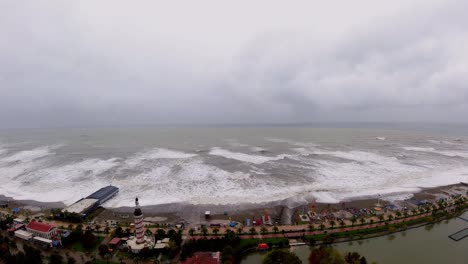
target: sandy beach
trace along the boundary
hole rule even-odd
[[[213,205],[207,204],[203,205],[183,204],[167,204],[148,206],[142,206],[142,210],[149,220],[148,221],[156,223],[167,223],[172,224],[182,222],[190,225],[228,220],[232,220],[240,222],[244,222],[246,218],[260,218],[263,214],[266,208],[270,216],[279,224],[287,225],[294,224],[299,213],[306,212],[311,208],[312,202],[291,204],[286,200],[264,204],[247,203],[228,205]],[[415,193],[411,199],[404,200],[386,201],[385,199],[369,198],[355,199],[334,204],[316,203],[315,208],[316,212],[335,212],[347,208],[373,208],[378,202],[383,206],[391,204],[401,207],[405,207],[412,208],[416,207],[414,201],[429,200],[437,200],[441,198],[445,198],[451,195],[464,194],[468,193],[468,186],[461,184],[460,184],[423,189],[421,192]],[[64,208],[66,205],[60,202],[46,203],[30,200],[15,200],[10,197],[0,195],[0,203],[8,203],[10,208],[17,207],[28,210],[33,214],[46,212],[52,208]],[[112,219],[124,222],[131,222],[131,217],[127,218],[133,211],[134,207],[121,207],[117,208],[107,208],[97,215],[96,219],[104,221]],[[205,211],[211,211],[211,217],[209,221],[205,220],[204,215]]]

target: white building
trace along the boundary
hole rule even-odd
[[[18,230],[14,232],[14,235],[19,238],[26,240],[29,240],[33,238],[32,234],[24,230]]]

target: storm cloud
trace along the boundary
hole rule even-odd
[[[126,1],[1,1],[0,9],[0,127],[116,125],[149,124],[244,123],[280,123],[338,121],[403,121],[466,122],[468,107],[468,1],[393,1],[389,4],[372,1],[301,1],[293,3],[273,3],[269,1],[233,1],[229,4],[218,1],[141,1],[137,3]]]

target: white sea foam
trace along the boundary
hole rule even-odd
[[[99,159],[91,158],[59,165],[49,161],[56,159],[52,151],[44,152],[33,150],[4,156],[5,160],[0,159],[0,178],[4,184],[0,185],[0,193],[12,196],[19,199],[32,199],[42,201],[63,201],[68,204],[88,195],[100,187],[110,184],[120,187],[120,193],[107,203],[108,207],[132,206],[135,194],[145,198],[140,201],[145,205],[184,202],[198,204],[260,203],[285,199],[300,200],[307,196],[315,196],[318,202],[335,203],[343,200],[380,195],[390,197],[406,195],[417,191],[424,187],[432,187],[468,181],[468,169],[460,159],[453,159],[454,163],[445,164],[447,157],[443,163],[436,162],[438,157],[430,154],[426,155],[427,149],[420,155],[412,155],[403,161],[380,151],[345,150],[333,151],[320,149],[315,146],[302,146],[293,150],[299,154],[273,156],[253,155],[217,148],[211,149],[208,156],[157,148],[139,152],[123,161],[115,158],[107,159]],[[233,171],[233,166],[223,167],[215,167],[214,156],[220,156],[245,162],[248,169],[244,171]],[[295,158],[295,162],[280,162],[281,166],[272,166],[277,161],[285,157]],[[297,171],[300,177],[293,177],[288,173],[282,174],[282,170]],[[273,169],[278,171],[269,173]]]
[[[110,185],[109,178],[99,177],[103,173],[114,167],[118,166],[119,162],[115,159],[102,160],[98,159],[87,159],[82,161],[61,166],[45,167],[38,166],[33,170],[30,169],[17,175],[14,180],[8,182],[3,190],[5,194],[10,195],[18,199],[32,199],[45,202],[49,202],[62,201],[68,204],[88,195],[100,186]]]
[[[468,153],[467,151],[455,150],[437,150],[433,148],[429,147],[403,147],[403,149],[411,151],[428,152],[442,155],[450,157],[457,157],[468,158]]]
[[[284,154],[275,156],[270,156],[254,155],[243,153],[238,152],[234,152],[220,148],[215,147],[215,148],[210,149],[212,150],[208,153],[211,155],[224,157],[225,158],[237,160],[250,163],[259,164],[260,164],[271,161],[279,160],[283,159],[288,156]]]
[[[155,148],[150,150],[137,153],[125,161],[128,165],[133,166],[137,165],[143,162],[148,160],[167,159],[186,159],[191,158],[197,156],[197,154],[191,153],[187,153],[174,150],[167,149],[161,148]]]
[[[17,152],[9,156],[4,157],[0,159],[0,162],[27,162],[47,156],[55,154],[51,151],[55,148],[48,146],[43,146],[45,147],[40,147],[30,150],[25,150]]]
[[[414,151],[427,152],[435,152],[435,149],[431,147],[403,147],[403,149],[410,151]]]
[[[435,144],[440,144],[444,145],[442,144],[449,145],[454,145],[458,146],[462,145],[461,142],[457,141],[458,142],[454,142],[446,140],[428,140],[428,142]]]
[[[0,156],[4,154],[8,151],[7,149],[2,147],[2,145],[0,145]]]

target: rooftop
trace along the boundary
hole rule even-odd
[[[122,240],[118,237],[115,237],[108,243],[111,245],[116,245]]]
[[[56,227],[55,226],[48,224],[40,222],[35,221],[31,221],[27,226],[28,229],[31,229],[35,231],[44,232],[48,232],[52,229]]]
[[[71,213],[76,213],[80,214],[82,213],[94,205],[98,200],[97,199],[85,198],[87,199],[83,199],[73,204],[68,207],[67,207],[62,211],[67,211]]]
[[[91,198],[100,200],[114,193],[118,192],[119,188],[118,188],[114,186],[111,185],[104,187],[93,193],[86,198]]]

